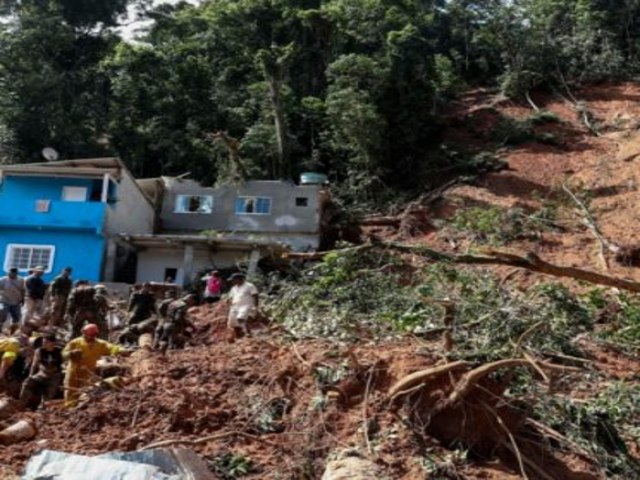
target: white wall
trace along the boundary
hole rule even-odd
[[[104,232],[108,235],[125,234],[142,234],[153,233],[154,227],[154,209],[150,203],[138,188],[133,178],[129,176],[128,172],[123,170],[121,180],[117,183],[116,192],[117,201],[107,207],[107,219]]]
[[[136,282],[140,283],[149,281],[160,282],[164,281],[164,273],[166,268],[178,268],[178,274],[174,282],[182,286],[184,278],[184,249],[177,247],[172,249],[149,248],[138,251],[138,258]],[[199,271],[205,268],[209,269],[214,268],[230,268],[236,266],[238,262],[247,262],[249,257],[249,252],[209,252],[205,250],[195,249],[193,260],[193,271],[194,275]]]

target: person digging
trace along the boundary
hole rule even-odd
[[[51,400],[55,398],[61,383],[62,377],[62,368],[63,360],[62,349],[57,343],[57,339],[54,333],[49,333],[43,339],[42,346],[36,349],[31,366],[29,377],[24,381],[21,392],[20,399],[24,406],[35,411],[43,400]]]
[[[8,373],[19,355],[22,347],[21,342],[16,338],[12,337],[10,338],[6,338],[0,339],[0,390],[6,390],[7,388]]]
[[[69,361],[64,380],[64,404],[67,408],[76,406],[83,389],[91,385],[94,379],[98,360],[103,356],[127,355],[131,353],[119,346],[97,338],[99,333],[99,327],[95,324],[88,324],[82,328],[82,336],[71,340],[63,350],[63,358]]]
[[[49,324],[52,326],[59,327],[62,325],[67,305],[68,298],[72,290],[73,284],[71,277],[72,267],[65,267],[59,275],[54,278],[49,287],[50,296],[49,317]]]
[[[122,344],[129,343],[135,343],[142,334],[154,332],[158,324],[158,314],[155,301],[155,297],[151,290],[150,283],[145,283],[140,290],[134,291],[130,297],[128,307],[128,318],[126,328],[122,331],[118,337],[118,343]]]
[[[232,342],[239,338],[249,335],[248,321],[254,315],[258,308],[259,300],[257,288],[251,283],[247,281],[244,274],[240,273],[235,273],[228,278],[233,285],[229,293],[231,303],[227,325],[230,332],[230,341]]]
[[[193,294],[189,294],[181,299],[175,300],[168,305],[166,315],[162,316],[159,324],[156,329],[154,343],[154,349],[160,350],[164,354],[167,349],[180,347],[184,346],[189,329],[194,330],[194,326],[187,316],[189,308],[197,304],[197,297]]]

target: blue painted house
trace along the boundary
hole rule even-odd
[[[116,158],[100,158],[13,165],[0,165],[0,259],[4,271],[16,266],[23,274],[39,264],[45,267],[45,280],[50,281],[64,266],[71,266],[74,271],[73,278],[94,281],[109,281],[118,280],[119,271],[124,268],[131,254],[131,247],[120,241],[122,234],[152,234],[154,229],[154,209],[151,202],[121,161]]]

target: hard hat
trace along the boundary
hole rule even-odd
[[[86,324],[82,329],[82,333],[88,336],[97,336],[99,332],[99,327],[95,324]]]

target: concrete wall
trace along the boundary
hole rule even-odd
[[[115,195],[116,201],[108,205],[105,229],[105,233],[109,236],[123,233],[126,234],[142,234],[153,233],[154,227],[154,211],[153,207],[140,190],[134,180],[124,171],[122,177],[117,185]]]
[[[158,282],[164,281],[165,268],[174,268],[178,269],[178,274],[174,280],[176,284],[183,285],[184,281],[184,250],[179,248],[168,249],[154,248],[148,248],[138,251],[138,262],[136,282],[140,283],[149,281]],[[205,269],[222,268],[228,268],[236,266],[240,262],[247,262],[249,257],[249,252],[211,252],[204,249],[195,248],[193,258],[193,270],[194,274]]]
[[[319,235],[320,211],[318,200],[318,186],[312,185],[298,186],[292,183],[280,181],[250,181],[238,186],[203,187],[193,180],[170,179],[165,191],[161,213],[161,222],[163,231],[194,231],[213,230],[223,232],[243,232],[293,234],[305,233]],[[191,213],[175,213],[176,197],[181,194],[194,195],[212,195],[214,199],[213,211],[209,214]],[[267,214],[236,214],[235,209],[236,198],[244,196],[267,197],[271,199],[271,211]],[[296,206],[297,197],[307,199],[307,206]]]
[[[86,279],[92,281],[99,281],[101,277],[102,262],[105,245],[104,239],[94,232],[85,231],[20,229],[0,227],[0,268],[4,268],[9,244],[41,245],[55,247],[51,272],[45,274],[44,279],[48,282],[66,266],[73,267],[73,279]]]
[[[4,200],[13,199],[21,200],[22,199],[34,200],[45,199],[56,201],[62,200],[62,190],[64,186],[86,187],[90,194],[93,184],[93,180],[84,178],[71,178],[24,176],[15,176],[10,174],[5,176],[0,187],[0,203]]]
[[[7,175],[0,185],[0,226],[17,228],[21,227],[28,228],[82,229],[100,233],[104,224],[106,205],[97,201],[89,201],[92,193],[97,194],[99,199],[101,184],[100,180],[70,178],[13,176]],[[87,200],[81,202],[61,200],[64,186],[81,187],[87,188]],[[36,206],[38,200],[45,200],[49,201],[48,208],[42,211],[37,211]]]

